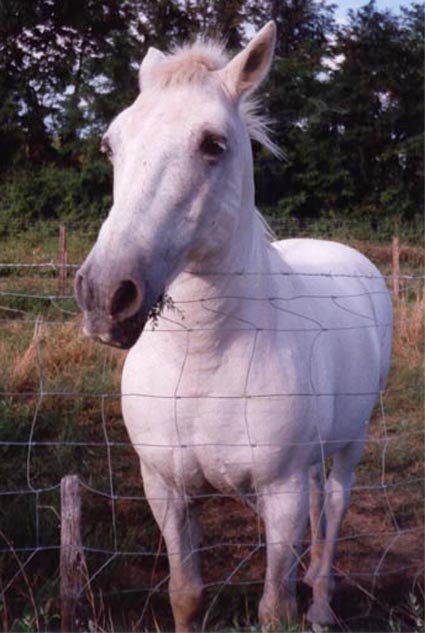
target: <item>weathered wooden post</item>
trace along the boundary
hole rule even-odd
[[[76,475],[63,476],[61,483],[61,538],[60,561],[60,586],[61,608],[61,633],[70,633],[87,631],[87,603],[84,588],[88,578],[86,563],[81,538],[81,503],[79,479]]]
[[[399,298],[400,292],[400,246],[398,237],[393,237],[392,246],[392,266],[393,294],[395,298]]]
[[[60,225],[59,228],[58,267],[59,267],[58,288],[58,294],[61,295],[65,294],[67,273],[68,255],[66,247],[66,229],[65,225]]]

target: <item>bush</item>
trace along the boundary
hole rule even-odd
[[[96,160],[92,162],[83,163],[80,168],[74,167],[63,168],[52,164],[40,167],[37,171],[17,170],[11,173],[0,186],[0,234],[7,235],[27,227],[35,222],[42,220],[78,221],[95,219],[106,215],[111,203],[111,194],[112,186],[109,166],[102,160]]]

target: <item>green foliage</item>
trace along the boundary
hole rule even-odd
[[[344,58],[339,68],[333,73],[331,94],[341,110],[335,118],[335,124],[341,131],[339,135],[341,164],[350,175],[355,196],[353,200],[366,216],[372,207],[380,216],[400,214],[403,219],[409,220],[421,209],[423,160],[417,144],[423,133],[423,76],[422,65],[423,49],[418,43],[417,34],[405,18],[397,18],[388,12],[379,12],[373,1],[356,12],[351,12],[349,26],[338,33],[336,52]],[[411,10],[415,13],[420,10],[418,5]]]
[[[286,154],[286,161],[276,167],[270,158],[260,153],[256,170],[258,201],[275,206],[284,214],[299,218],[332,215],[376,219],[380,223],[397,218],[403,222],[412,222],[422,208],[423,176],[422,146],[423,142],[423,71],[422,67],[423,47],[420,30],[423,7],[414,4],[399,17],[377,10],[373,1],[356,12],[351,12],[348,26],[335,29],[329,14],[320,13],[320,6],[313,6],[310,21],[316,20],[316,35],[298,39],[275,64],[268,86],[270,113],[275,122],[276,135]],[[319,36],[320,28],[323,36],[333,31],[335,35],[334,44]],[[328,68],[327,61],[334,59]]]
[[[72,167],[63,168],[55,164],[47,164],[34,171],[23,169],[15,170],[0,186],[0,234],[4,235],[11,234],[33,222],[60,219],[64,221],[94,219],[104,216],[108,210],[111,202],[111,183],[110,168],[102,159],[86,162],[80,168]]]

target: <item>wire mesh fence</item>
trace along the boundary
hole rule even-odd
[[[2,558],[0,578],[2,629],[7,630],[56,630],[60,628],[59,574],[60,532],[60,484],[63,476],[78,473],[82,498],[82,541],[87,573],[83,585],[90,630],[169,630],[173,624],[167,598],[169,572],[165,547],[144,495],[134,443],[130,442],[122,422],[119,384],[125,353],[102,347],[81,336],[79,312],[73,300],[72,277],[80,259],[61,257],[60,247],[54,257],[43,259],[45,252],[29,253],[24,260],[0,262],[1,395],[0,440],[2,463],[0,554]],[[421,363],[423,334],[423,272],[420,248],[404,254],[401,246],[398,297],[394,297],[395,327],[393,365],[385,391],[380,393],[354,486],[351,504],[338,540],[338,552],[335,568],[339,582],[334,604],[340,630],[413,630],[421,616],[418,598],[421,594],[423,567],[423,432]],[[207,594],[203,630],[249,630],[257,621],[256,611],[263,584],[266,561],[265,529],[253,510],[257,494],[254,489],[232,495],[205,488],[191,496],[198,502],[203,537],[196,549],[202,554],[203,581]],[[367,246],[383,271],[389,287],[394,288],[393,251],[391,244],[374,248]],[[299,544],[300,579],[308,567],[312,544],[307,532]],[[311,598],[308,589],[299,582],[300,631],[308,625],[303,618]],[[271,391],[261,397],[278,400],[310,394]],[[263,303],[265,309],[276,309],[277,298],[247,297]],[[178,443],[174,446],[159,444],[157,450],[188,449]],[[234,397],[244,402],[257,396],[243,391]],[[347,312],[343,306],[341,328],[350,327]],[[164,395],[151,392],[132,396],[163,399]],[[213,393],[203,398],[228,400],[228,394]],[[322,323],[310,323],[308,330],[323,330]],[[355,397],[365,397],[368,391],[362,388]],[[154,338],[165,324],[150,333]],[[259,284],[262,277],[251,271]],[[194,440],[192,448],[203,450]],[[292,448],[302,449],[300,441]],[[328,460],[322,466],[328,472]]]

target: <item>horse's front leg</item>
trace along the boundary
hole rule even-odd
[[[308,472],[292,476],[284,481],[260,489],[260,510],[265,524],[267,553],[267,567],[263,594],[259,607],[259,617],[261,625],[274,631],[282,620],[287,624],[295,623],[297,617],[296,594],[296,580],[300,548],[306,526],[308,513]]]
[[[200,610],[202,598],[202,581],[199,569],[199,535],[198,524],[194,510],[181,493],[165,484],[156,473],[152,473],[142,466],[142,473],[146,497],[166,543],[170,572],[169,588],[171,604],[177,633],[183,633],[196,630],[196,619]]]

